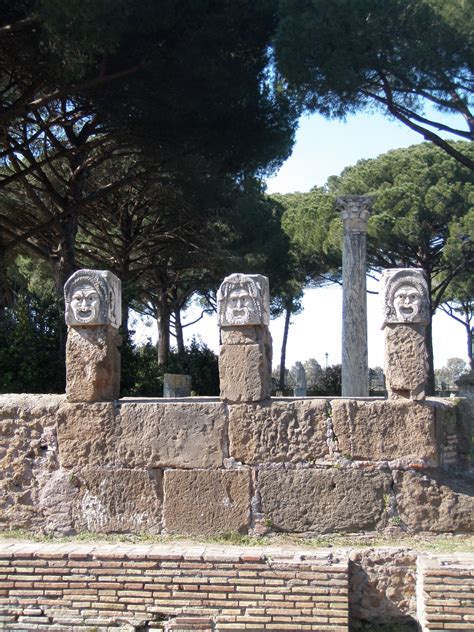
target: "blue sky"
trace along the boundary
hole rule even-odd
[[[347,166],[355,164],[359,159],[375,157],[392,149],[408,146],[422,142],[422,138],[401,124],[379,114],[360,114],[348,117],[346,122],[325,119],[318,115],[301,118],[293,153],[277,174],[267,181],[267,191],[284,193],[298,191],[307,191],[315,185],[322,186],[330,175],[337,175]],[[310,357],[315,358],[324,366],[326,352],[330,364],[341,363],[342,294],[340,287],[334,286],[306,291],[303,303],[303,313],[292,318],[287,351],[287,366],[291,367],[296,361],[304,361]],[[433,322],[433,332],[435,367],[442,367],[450,357],[460,357],[467,361],[465,329],[445,314],[441,312],[435,315]],[[378,295],[368,294],[369,366],[383,366],[383,335],[380,329],[381,311]],[[218,338],[217,317],[211,316],[184,330],[188,341],[193,335],[200,336],[213,350],[218,351]],[[280,318],[271,322],[270,328],[273,339],[274,366],[279,364],[284,319]],[[144,341],[148,336],[156,341],[156,325],[146,328],[139,328],[138,339]],[[199,313],[191,307],[184,317],[184,321],[193,321]],[[377,291],[377,285],[372,283],[370,289]]]

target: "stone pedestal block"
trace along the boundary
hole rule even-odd
[[[67,399],[72,402],[87,402],[110,401],[119,398],[120,378],[120,355],[118,349],[120,339],[115,328],[108,325],[103,326],[69,327],[66,351],[66,391]]]
[[[219,362],[220,396],[224,401],[233,402],[245,402],[260,401],[270,398],[271,394],[271,351],[269,356],[268,332],[268,337],[260,342],[247,344],[224,344],[220,346]]]
[[[235,471],[185,470],[167,470],[164,476],[164,521],[166,531],[171,534],[176,533],[190,535],[214,535],[232,532],[247,533],[250,515],[250,472],[246,470]]]
[[[401,397],[420,400],[425,398],[425,394],[428,371],[428,363],[425,339],[425,326],[421,323],[414,324],[386,324],[385,329],[385,367],[386,385],[388,396],[394,398]]]
[[[222,327],[220,331],[221,343],[225,345],[237,345],[254,344],[260,342],[263,337],[263,326],[236,326],[234,327]]]
[[[280,531],[306,532],[357,531],[376,528],[382,518],[384,511],[384,496],[390,489],[390,475],[377,472],[365,472],[353,469],[308,469],[304,470],[275,471],[269,470],[260,471],[258,479],[261,497],[262,510],[267,520],[272,523],[274,529]]]

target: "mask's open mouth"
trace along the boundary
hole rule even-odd
[[[94,315],[94,311],[92,309],[88,308],[81,308],[77,310],[76,315],[77,320],[85,322],[89,321],[93,316]]]
[[[413,314],[414,310],[412,306],[401,306],[400,308],[400,312],[405,315],[409,315]]]

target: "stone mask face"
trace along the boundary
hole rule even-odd
[[[91,284],[85,282],[76,286],[72,295],[70,304],[74,317],[78,323],[89,324],[95,323],[99,319],[100,311],[100,299],[99,295],[95,289]]]
[[[268,278],[261,275],[249,275],[241,273],[235,273],[225,278],[217,292],[217,304],[218,322],[220,327],[232,327],[261,325],[268,326],[270,306]]]
[[[112,272],[100,270],[82,269],[75,272],[66,282],[64,287],[65,307],[65,319],[68,326],[74,327],[107,325],[119,329],[121,322],[121,282]]]
[[[395,311],[397,316],[400,320],[409,322],[417,319],[420,313],[422,302],[422,297],[418,289],[412,285],[402,285],[394,294],[393,302]]]
[[[258,317],[253,300],[248,291],[245,287],[237,287],[230,291],[227,298],[226,309],[226,318],[227,322],[237,325],[243,325],[247,324],[256,317]]]
[[[430,311],[429,292],[423,270],[419,268],[394,268],[383,271],[381,281],[381,296],[383,304],[383,327],[388,324],[402,324],[409,325],[416,324],[427,325],[430,320]]]

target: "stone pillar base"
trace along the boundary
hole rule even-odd
[[[66,393],[68,401],[75,402],[87,402],[110,401],[118,399],[120,386],[120,355],[118,348],[120,337],[114,327],[103,325],[105,326],[69,327],[66,349]]]
[[[271,334],[266,326],[250,326],[221,329],[223,343],[220,348],[219,361],[220,395],[222,400],[232,402],[253,402],[265,400],[271,398],[271,373],[272,345]]]
[[[407,398],[417,400],[425,399],[426,384],[428,371],[428,364],[425,341],[425,326],[421,324],[385,324],[385,372],[387,393],[390,398]]]

